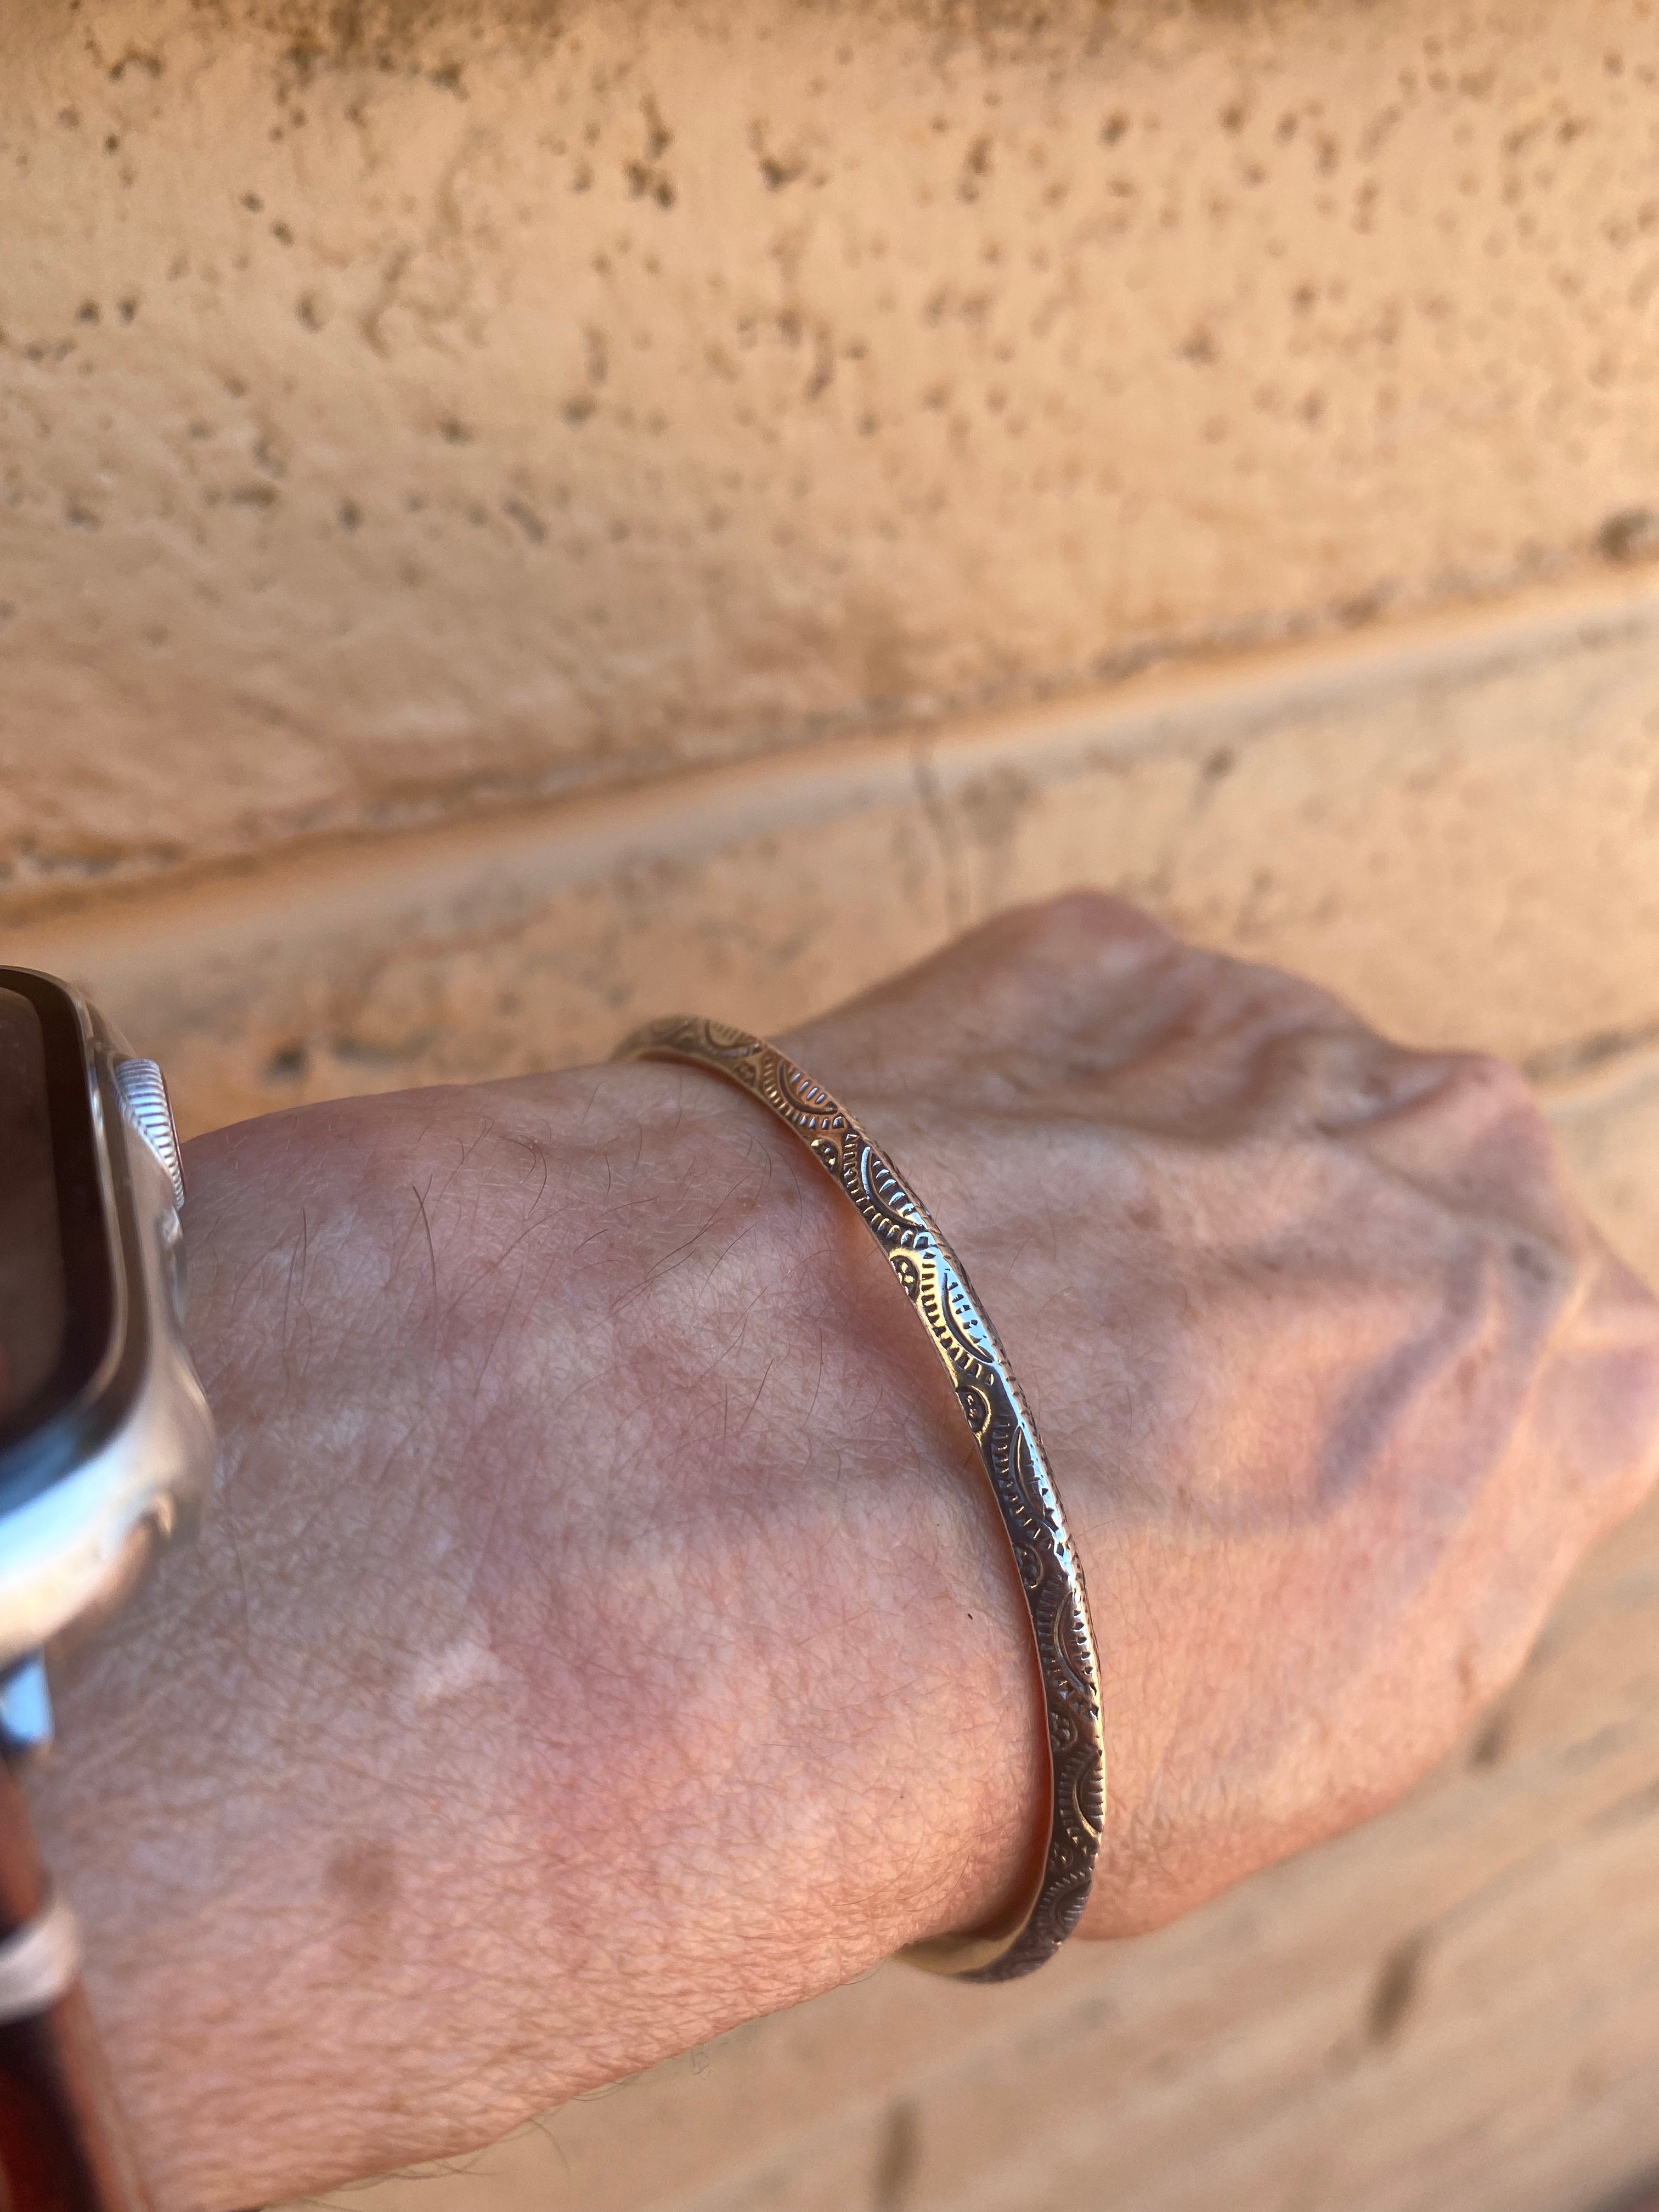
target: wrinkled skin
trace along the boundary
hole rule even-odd
[[[1586,1547],[1630,1511],[1653,1478],[1659,1410],[1659,1318],[1649,1293],[1584,1222],[1524,1081],[1500,1060],[1396,1048],[1306,981],[1188,948],[1119,902],[1085,897],[1010,915],[844,1012],[797,1033],[789,1048],[866,1122],[946,1223],[1030,1391],[1076,1526],[1103,1651],[1110,1814],[1088,1934],[1115,1935],[1154,1927],[1239,1877],[1386,1804],[1417,1778],[1519,1666],[1551,1601]]]
[[[981,1921],[1017,1891],[1038,1833],[1044,1759],[1029,1638],[1010,1558],[950,1390],[881,1255],[805,1149],[749,1098],[700,1070],[627,1065],[310,1109],[242,1126],[191,1147],[191,1334],[223,1438],[221,1491],[200,1544],[161,1575],[62,1697],[65,1757],[35,1790],[43,1837],[88,1927],[90,1986],[156,2195],[170,2207],[232,2208],[478,2142],[563,2097],[864,1970],[901,1942]],[[1147,1930],[1274,1859],[1364,1816],[1413,1783],[1515,1669],[1564,1577],[1650,1485],[1659,1431],[1659,1310],[1583,1224],[1521,1079],[1491,1060],[1397,1050],[1308,983],[1188,949],[1121,904],[1085,896],[1011,915],[786,1042],[892,1154],[957,1244],[1034,1403],[1084,1559],[1103,1661],[1108,1819],[1088,1934]]]

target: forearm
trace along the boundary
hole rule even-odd
[[[575,2091],[846,1978],[908,1939],[983,1919],[1018,1879],[1040,1796],[1037,1708],[1012,1571],[954,1406],[880,1261],[811,1162],[745,1101],[699,1076],[637,1067],[324,1109],[210,1139],[191,1152],[192,1337],[223,1435],[221,1490],[198,1547],[177,1559],[60,1698],[65,1756],[33,1793],[45,1843],[88,1925],[91,1987],[147,2168],[167,2206],[236,2204],[473,2143]]]

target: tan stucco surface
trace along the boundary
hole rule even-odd
[[[5,25],[3,589],[8,672],[0,761],[0,893],[18,899],[326,830],[375,828],[890,718],[1085,681],[1151,652],[1280,635],[1653,550],[1659,459],[1652,313],[1659,276],[1659,116],[1647,0],[1572,6],[1009,4],[975,9],[839,4],[372,4],[15,1]]]
[[[1477,1043],[1527,1060],[1550,1079],[1659,1037],[1659,594],[1636,584],[1616,594],[1570,594],[1138,680],[1047,707],[663,781],[639,793],[304,856],[264,872],[13,926],[14,956],[82,976],[168,1065],[185,1125],[201,1127],[296,1100],[599,1058],[634,1021],[677,1006],[707,1009],[763,1030],[797,1018],[924,952],[1000,905],[1078,883],[1123,891],[1207,943],[1306,969],[1412,1042]]]

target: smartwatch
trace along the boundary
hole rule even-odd
[[[0,965],[0,2205],[7,2212],[141,2212],[148,2201],[128,2149],[79,1978],[79,1948],[70,1901],[54,1893],[31,1838],[17,1768],[51,1747],[50,1662],[66,1642],[104,1620],[134,1589],[159,1547],[191,1529],[212,1482],[212,1421],[182,1334],[185,1285],[180,1152],[163,1080],[74,989],[45,975]]]

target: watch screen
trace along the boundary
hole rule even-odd
[[[28,1455],[60,1413],[76,1405],[118,1349],[119,1310],[114,1236],[87,1046],[76,1003],[63,986],[26,971],[0,967],[0,1492],[15,1479],[29,1479],[16,1450]]]
[[[40,1018],[31,1001],[14,991],[0,988],[0,1429],[9,1425],[21,1408],[41,1394],[61,1364],[67,1321],[66,1285],[50,1113],[45,1040]]]

